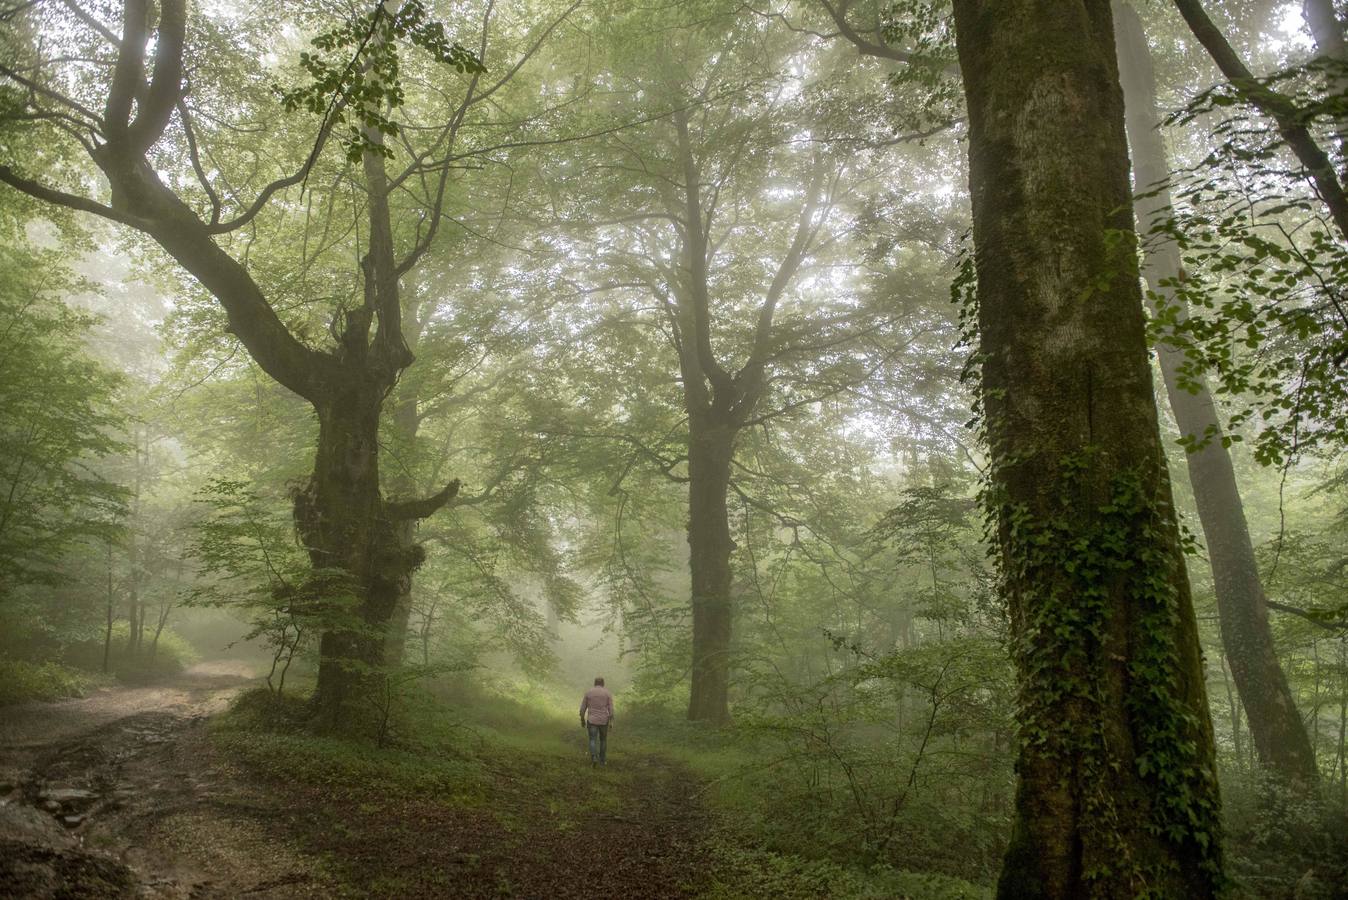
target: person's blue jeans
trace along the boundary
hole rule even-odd
[[[610,726],[606,723],[601,725],[593,724],[588,724],[589,750],[592,761],[601,764],[606,764],[606,755],[607,733]]]

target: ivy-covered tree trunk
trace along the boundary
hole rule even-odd
[[[691,600],[693,624],[689,720],[722,723],[729,720],[728,692],[730,677],[730,653],[732,626],[731,557],[735,545],[730,532],[727,502],[737,424],[718,421],[713,412],[705,411],[690,417],[688,542],[690,550]]]
[[[1181,433],[1198,438],[1209,437],[1205,446],[1187,455],[1186,461],[1213,574],[1222,641],[1238,693],[1249,720],[1251,735],[1263,766],[1285,778],[1310,784],[1318,778],[1315,756],[1276,653],[1268,619],[1267,606],[1230,454],[1222,442],[1223,431],[1210,390],[1200,378],[1195,392],[1180,384],[1184,353],[1162,342],[1157,347],[1168,398]],[[1125,98],[1127,133],[1132,154],[1138,225],[1143,234],[1170,216],[1171,198],[1163,184],[1171,172],[1156,113],[1156,91],[1152,62],[1141,20],[1130,4],[1116,0],[1114,8],[1121,82]],[[1164,286],[1184,276],[1178,246],[1166,236],[1157,236],[1146,243],[1143,274],[1153,294],[1173,303],[1173,291]]]
[[[992,467],[989,484],[1019,687],[1016,818],[998,890],[1003,898],[1211,897],[1221,882],[1218,803],[1211,732],[1197,632],[1157,422],[1130,210],[1129,171],[1109,0],[955,0],[957,46],[968,108],[983,401]]]

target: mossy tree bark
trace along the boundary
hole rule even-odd
[[[992,464],[988,498],[995,522],[1019,685],[1016,819],[998,890],[1004,898],[1215,896],[1220,882],[1218,803],[1211,730],[1196,625],[1159,434],[1135,253],[1122,98],[1119,88],[1109,0],[955,0],[957,46],[968,108],[983,403]]]
[[[1315,756],[1276,653],[1269,624],[1267,606],[1230,454],[1222,442],[1223,429],[1211,393],[1200,378],[1195,392],[1180,384],[1184,353],[1162,341],[1157,348],[1168,398],[1181,433],[1198,438],[1209,437],[1202,448],[1188,454],[1186,461],[1213,574],[1223,648],[1249,721],[1251,736],[1264,767],[1284,778],[1312,785],[1318,776]],[[1152,59],[1140,18],[1130,4],[1115,0],[1114,10],[1120,72],[1126,111],[1126,130],[1132,152],[1136,215],[1143,234],[1169,217],[1172,203],[1165,181],[1170,175],[1168,155],[1159,128]],[[1153,294],[1173,304],[1173,292],[1165,286],[1184,276],[1179,248],[1171,238],[1159,234],[1146,241],[1142,273]]]

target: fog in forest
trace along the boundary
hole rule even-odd
[[[1328,0],[0,0],[0,897],[134,897],[1289,898],[1348,898],[1348,6]]]

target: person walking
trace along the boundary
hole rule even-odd
[[[605,766],[608,731],[615,718],[613,696],[604,686],[604,678],[600,676],[595,678],[593,687],[585,693],[580,706],[580,724],[588,730],[589,748],[592,765]]]

